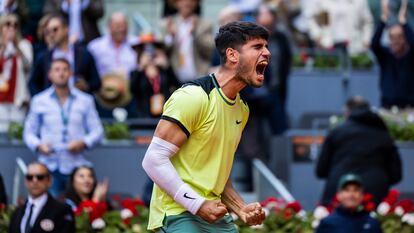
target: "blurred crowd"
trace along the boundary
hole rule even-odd
[[[265,85],[259,89],[247,88],[242,92],[250,107],[250,118],[240,145],[241,151],[248,157],[264,157],[263,132],[267,130],[272,135],[282,134],[288,127],[288,118],[286,113],[287,87],[294,54],[301,49],[335,51],[345,56],[349,56],[371,52],[376,57],[380,70],[381,105],[386,108],[394,107],[414,107],[414,33],[414,0],[230,0],[228,5],[219,12],[217,22],[212,22],[202,17],[203,10],[201,0],[165,0],[163,14],[158,28],[135,35],[129,33],[128,16],[122,12],[113,12],[106,21],[107,34],[101,35],[98,25],[105,13],[103,0],[2,0],[0,4],[0,132],[6,131],[10,122],[25,122],[24,141],[31,150],[39,156],[40,164],[31,164],[26,175],[26,184],[32,199],[41,200],[41,205],[50,208],[64,208],[53,202],[48,190],[55,196],[63,196],[74,211],[82,201],[93,200],[102,204],[102,208],[109,208],[104,201],[109,182],[97,184],[94,172],[82,155],[84,151],[92,148],[103,139],[102,118],[112,118],[115,110],[125,112],[128,118],[157,118],[162,114],[163,106],[171,93],[182,85],[207,73],[216,71],[221,62],[213,38],[218,26],[237,20],[256,21],[270,31],[269,48],[272,55],[265,74]],[[325,193],[325,199],[330,200],[335,193],[338,180],[349,168],[332,175],[329,156],[336,155],[326,142],[318,167],[318,176],[331,178],[333,182]],[[383,197],[390,185],[401,180],[401,165],[397,154],[394,159],[394,168],[384,159],[378,167],[386,166],[385,170],[394,176],[378,196]],[[21,211],[22,224],[16,224],[24,233],[26,227],[35,227],[28,220],[31,211],[29,204]],[[63,209],[55,221],[66,221],[63,228],[69,229],[73,228],[73,214]],[[384,132],[390,151],[395,154],[395,145]],[[378,177],[378,172],[361,178]],[[383,36],[385,29],[389,36]]]
[[[365,0],[289,0],[257,0],[251,1],[233,0],[219,12],[217,22],[203,18],[202,2],[198,0],[165,0],[163,14],[157,27],[134,36],[129,32],[128,15],[121,12],[111,13],[106,23],[107,34],[101,35],[98,25],[105,12],[103,0],[3,0],[0,7],[0,54],[0,131],[5,131],[9,121],[23,121],[30,105],[30,99],[50,86],[48,71],[51,61],[56,58],[64,58],[69,61],[73,72],[70,85],[93,96],[100,118],[112,118],[114,109],[123,109],[129,118],[160,117],[163,104],[172,92],[183,84],[209,72],[214,72],[221,63],[214,44],[214,34],[219,26],[235,20],[255,21],[265,26],[271,33],[269,45],[272,55],[271,62],[266,71],[265,87],[256,90],[248,89],[243,93],[250,104],[253,115],[269,123],[272,135],[283,133],[288,126],[285,108],[288,78],[294,54],[303,49],[310,51],[319,50],[334,51],[347,56],[373,51],[381,68],[382,105],[386,107],[394,106],[405,107],[414,104],[410,78],[411,67],[403,65],[402,70],[395,70],[395,65],[401,61],[410,62],[412,32],[409,27],[414,25],[414,2],[410,0],[383,1]],[[384,28],[389,31],[389,37],[382,36]]]

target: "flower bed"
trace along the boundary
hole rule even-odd
[[[148,216],[149,212],[141,200],[135,199],[117,199],[118,205],[116,210],[108,211],[105,203],[83,202],[75,212],[77,233],[144,233],[149,232],[146,228],[148,221]],[[289,203],[277,198],[271,197],[261,203],[265,210],[267,217],[262,225],[251,227],[243,223],[236,215],[232,214],[236,225],[241,233],[270,233],[283,232],[306,233],[312,233],[319,224],[321,220],[327,216],[339,204],[335,199],[331,205],[326,207],[322,206],[317,206],[313,212],[305,212],[298,201]],[[382,226],[384,233],[410,233],[414,232],[414,205],[412,201],[408,200],[399,200],[399,192],[393,189],[377,208],[372,201],[372,195],[365,195],[363,206],[365,210],[371,212],[371,215],[378,219]],[[12,208],[6,208],[0,205],[0,233],[6,233]]]
[[[396,108],[398,107],[394,107],[390,110],[380,109],[377,112],[384,121],[388,129],[390,134],[394,140],[402,142],[414,141],[414,109],[407,109],[403,110]],[[329,118],[330,124],[330,128],[334,128],[344,122],[344,117],[342,116],[334,115]]]

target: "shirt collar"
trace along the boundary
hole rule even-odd
[[[69,97],[71,98],[75,98],[76,96],[76,91],[74,86],[73,88],[70,84],[69,87]],[[49,95],[52,97],[57,98],[56,91],[55,93],[55,88],[52,84],[52,86],[50,86],[48,92],[49,90]]]
[[[35,199],[31,196],[28,197],[28,203],[29,205],[32,204],[37,207],[41,207],[45,205],[47,201],[48,197],[48,195],[49,194],[45,193],[40,196],[36,198]]]

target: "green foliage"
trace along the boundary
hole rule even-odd
[[[414,228],[405,223],[401,222],[401,217],[397,215],[393,214],[387,214],[389,215],[381,216],[377,216],[378,219],[381,223],[382,228],[384,233],[396,233],[394,232],[403,233],[412,233],[414,232]]]
[[[10,122],[8,129],[8,135],[9,139],[13,139],[22,140],[23,138],[23,124],[16,122]]]
[[[393,138],[396,140],[401,141],[414,141],[414,125],[413,123],[399,124],[395,122],[389,121],[387,122],[387,126],[392,137]]]
[[[332,69],[339,68],[340,63],[337,55],[316,55],[314,58],[314,67],[320,69]]]
[[[292,61],[293,67],[303,67],[305,66],[305,62],[303,58],[298,54],[296,54],[295,56],[294,54]]]
[[[127,125],[123,123],[116,123],[110,124],[106,123],[105,125],[104,123],[104,129],[106,138],[112,140],[117,140],[128,139],[130,138],[130,134],[129,130],[128,125]]]
[[[386,110],[379,110],[379,114],[384,121],[388,129],[391,136],[394,140],[403,142],[414,141],[414,113],[410,111],[396,111],[394,112]],[[334,116],[336,115],[330,117],[329,122],[330,120],[330,127],[331,129],[343,123],[345,119],[343,116]]]
[[[7,233],[8,231],[8,227],[10,223],[11,214],[13,210],[13,208],[7,207],[0,203],[0,233]]]
[[[374,64],[370,57],[366,54],[360,54],[351,57],[351,63],[353,68],[356,69],[368,69],[372,68],[373,64]]]
[[[84,212],[77,216],[76,217],[76,232],[79,233],[92,233],[94,232],[89,222],[89,217],[88,213]]]

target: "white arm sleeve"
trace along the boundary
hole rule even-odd
[[[193,214],[195,215],[204,202],[206,200],[202,197],[180,178],[176,170],[169,159],[178,152],[179,148],[173,144],[158,137],[154,137],[147,151],[143,160],[142,165],[147,174],[153,181],[157,185],[168,194],[177,202]]]

